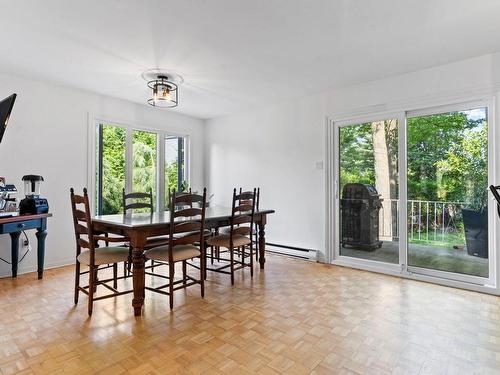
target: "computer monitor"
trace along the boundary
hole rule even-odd
[[[0,102],[0,143],[2,139],[7,126],[12,109],[17,95],[14,93]]]

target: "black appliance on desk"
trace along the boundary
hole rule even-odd
[[[49,208],[47,199],[40,197],[40,186],[42,181],[44,181],[43,177],[38,175],[26,175],[21,178],[24,182],[25,195],[26,197],[22,199],[19,205],[20,215],[48,213]]]

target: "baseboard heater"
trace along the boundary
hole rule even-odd
[[[317,250],[298,247],[274,243],[266,242],[266,252],[274,253],[313,261],[317,261]]]

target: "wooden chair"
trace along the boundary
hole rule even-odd
[[[137,210],[142,210],[146,209],[152,215],[154,211],[153,198],[152,191],[146,192],[133,192],[126,194],[124,189],[122,190],[123,204],[123,209],[124,215]],[[168,237],[162,236],[152,238],[148,239],[145,249],[151,248],[165,244],[168,242]],[[129,258],[127,262],[127,266],[128,274],[131,275],[132,253],[132,249],[130,249],[129,254]],[[156,264],[153,260],[148,268],[154,269],[154,267],[162,263]]]
[[[129,210],[147,209],[151,214],[154,212],[153,199],[152,191],[146,192],[133,192],[126,194],[124,188],[122,192],[123,200],[123,207],[125,215]],[[128,200],[135,200],[131,203],[126,204]]]
[[[258,261],[259,253],[258,225],[255,222],[252,231],[252,237],[255,248],[255,261]],[[259,211],[260,199],[260,187],[257,188],[256,199],[256,206],[255,211],[257,212]],[[219,230],[218,234],[229,234],[230,231],[230,227],[226,227]],[[240,186],[239,192],[240,196],[243,193],[242,189]],[[241,201],[239,203],[240,205],[249,202]],[[212,265],[213,263],[213,253],[212,255]]]
[[[117,281],[126,277],[118,277],[117,272],[117,264],[128,260],[129,250],[127,247],[119,246],[112,246],[98,247],[98,241],[113,242],[121,242],[121,244],[128,239],[121,237],[110,237],[103,235],[98,235],[94,234],[91,218],[89,200],[86,187],[83,196],[74,194],[74,189],[70,188],[70,194],[76,242],[76,262],[75,285],[74,304],[78,303],[79,292],[82,292],[88,296],[88,311],[89,317],[92,313],[94,301],[117,296],[132,292],[132,290],[123,291],[121,292],[117,290]],[[109,267],[113,267],[113,278],[108,279],[98,280],[98,271]],[[110,290],[113,293],[97,297],[93,297],[99,284]],[[80,286],[80,275],[89,274],[89,284],[86,286]],[[81,272],[81,263],[89,267],[88,271]],[[107,284],[112,281],[113,287]]]
[[[203,189],[203,195],[188,193],[177,195],[175,193],[175,189],[171,195],[170,206],[170,220],[169,224],[170,228],[169,241],[168,245],[159,246],[146,251],[145,258],[157,261],[168,262],[169,270],[168,276],[162,277],[168,279],[168,283],[158,287],[146,287],[146,289],[163,294],[169,295],[170,309],[173,309],[173,299],[174,291],[183,288],[196,284],[200,285],[202,299],[204,295],[205,258],[204,229],[205,211],[206,201],[206,189]],[[198,268],[200,272],[200,279],[195,279],[187,274],[187,261],[194,258],[200,258],[200,266]],[[175,263],[182,262],[182,279],[175,281]],[[193,207],[196,203],[198,207]],[[163,289],[168,288],[168,292]]]
[[[230,264],[215,268],[207,268],[207,270],[223,273],[231,275],[231,284],[234,285],[234,271],[248,267],[253,278],[253,249],[252,232],[254,224],[254,217],[256,202],[256,190],[243,192],[236,194],[236,187],[233,191],[232,208],[230,221],[229,234],[220,234],[210,238],[206,241],[208,245],[216,248],[218,260],[226,261]],[[220,248],[226,248],[229,253],[229,259],[224,259],[220,257]],[[241,256],[239,260],[235,260],[234,254],[236,249]],[[249,258],[249,263],[244,262],[246,258]],[[245,253],[248,248],[249,254]]]

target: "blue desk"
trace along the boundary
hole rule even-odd
[[[49,213],[44,214],[26,215],[0,218],[0,234],[10,234],[11,238],[11,251],[12,273],[12,277],[17,277],[18,264],[19,258],[19,237],[24,230],[36,229],[37,245],[37,260],[38,264],[37,269],[38,275],[38,279],[42,279],[43,275],[45,248],[45,239],[47,235],[47,218],[53,215]]]

